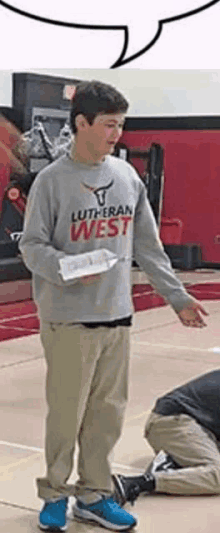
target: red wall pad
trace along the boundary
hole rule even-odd
[[[220,263],[220,141],[220,127],[219,130],[180,130],[176,131],[172,129],[166,130],[147,130],[127,131],[123,133],[122,141],[132,150],[148,150],[153,142],[161,144],[164,149],[164,172],[165,176],[164,189],[164,196],[162,216],[168,219],[180,219],[183,225],[182,227],[181,244],[196,244],[201,245],[203,262]],[[133,160],[133,164],[141,172],[142,161]]]

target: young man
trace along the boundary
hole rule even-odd
[[[196,495],[201,494],[220,494],[220,370],[216,370],[198,377],[183,385],[169,392],[157,400],[156,404],[146,423],[145,436],[157,455],[142,476],[129,477],[118,475],[113,476],[118,501],[123,505],[127,501],[134,501],[141,492],[149,493],[156,492],[174,494]]]
[[[130,282],[131,263],[133,254],[159,292],[170,302],[183,324],[201,327],[205,326],[200,313],[206,313],[202,306],[187,294],[182,285],[175,276],[159,239],[153,215],[146,197],[145,187],[130,164],[111,155],[117,142],[121,136],[128,104],[124,97],[113,87],[99,82],[83,82],[78,85],[72,102],[71,125],[75,138],[70,152],[40,172],[32,187],[28,201],[24,231],[20,246],[26,264],[33,273],[34,297],[38,306],[41,322],[41,336],[47,363],[47,400],[49,408],[46,432],[47,477],[37,480],[39,497],[47,501],[40,515],[40,526],[45,529],[53,525],[62,531],[66,528],[66,508],[68,495],[74,494],[77,500],[74,509],[75,516],[83,520],[89,519],[110,529],[121,531],[132,528],[137,521],[112,500],[112,482],[108,456],[120,435],[127,398],[127,380],[129,353],[129,330],[132,314]],[[113,268],[104,273],[75,280],[64,281],[60,273],[60,259],[96,250],[104,248],[117,255],[117,263]],[[79,445],[78,480],[74,487],[67,483],[73,467],[73,456],[76,439]]]

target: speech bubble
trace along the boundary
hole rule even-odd
[[[109,2],[103,2],[103,0],[63,0],[59,2],[59,0],[10,0],[10,2],[5,2],[0,0],[0,5],[20,15],[45,23],[56,25],[83,29],[96,30],[123,30],[125,35],[123,48],[121,53],[117,60],[110,68],[116,68],[126,64],[137,58],[151,48],[156,42],[161,34],[164,24],[182,19],[183,18],[195,15],[215,5],[219,0],[213,0],[209,2],[200,0],[157,0],[138,0],[128,3],[128,0],[112,0]]]

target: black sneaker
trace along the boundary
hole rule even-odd
[[[131,481],[131,478],[126,478],[125,476],[116,474],[111,476],[114,484],[115,490],[114,498],[119,504],[119,505],[123,506],[127,501],[133,504],[131,505],[133,505],[135,500],[136,500],[140,493],[140,489],[138,485],[135,481]]]
[[[153,475],[158,472],[179,469],[181,468],[174,460],[170,455],[161,450],[156,456],[146,469],[145,474],[149,474]]]
[[[148,493],[152,492],[155,487],[155,481],[153,476],[148,474],[144,475],[130,477],[114,474],[116,475],[112,475],[112,479],[115,487],[115,492],[114,497],[118,503],[122,506],[127,502],[129,502],[133,505],[135,501],[141,492]]]

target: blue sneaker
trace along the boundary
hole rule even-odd
[[[73,508],[74,516],[79,519],[83,521],[92,522],[104,527],[116,531],[127,531],[133,528],[137,523],[136,519],[130,514],[119,506],[112,498],[108,498],[102,497],[102,499],[95,503],[87,505],[82,502],[78,500],[77,501]]]
[[[43,530],[58,532],[66,531],[67,527],[67,521],[66,514],[67,510],[68,498],[64,498],[56,501],[51,501],[45,502],[44,506],[40,513],[39,518],[39,527]]]

